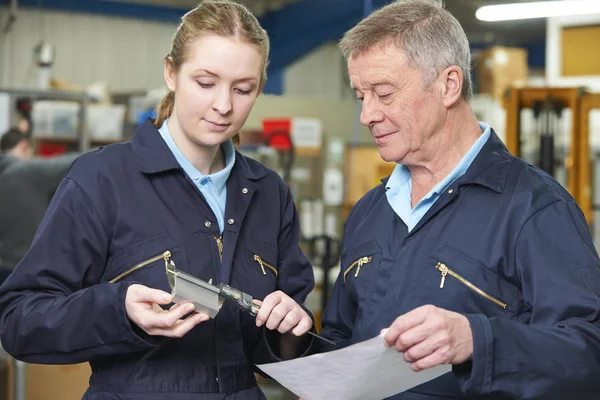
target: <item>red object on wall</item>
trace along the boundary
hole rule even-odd
[[[39,142],[38,145],[38,155],[41,157],[50,157],[55,156],[62,155],[66,153],[68,149],[68,145],[59,143],[47,142]]]
[[[263,140],[265,141],[272,136],[272,137],[269,141],[270,146],[278,150],[289,150],[292,148],[291,143],[292,118],[272,118],[272,119],[263,119]]]

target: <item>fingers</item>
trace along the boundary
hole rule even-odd
[[[411,363],[424,358],[430,355],[436,351],[440,346],[440,340],[438,340],[439,334],[436,334],[435,336],[425,339],[419,342],[412,345],[407,346],[405,350],[402,350],[403,354],[403,359],[407,362]],[[398,348],[398,345],[395,346]]]
[[[291,330],[299,323],[303,316],[302,310],[298,308],[293,308],[288,310],[286,314],[276,328],[280,333],[285,333]]]
[[[312,322],[311,318],[307,315],[305,315],[296,326],[293,330],[292,328],[292,333],[296,336],[301,336],[307,332],[312,328]]]
[[[404,332],[399,335],[396,341],[393,345],[398,352],[404,352],[408,349],[410,349],[414,346],[419,344],[428,338],[430,333],[428,329],[426,329],[425,324],[421,324],[410,329]]]
[[[290,305],[282,302],[281,302],[276,306],[274,307],[269,315],[265,325],[267,329],[273,330],[277,330],[283,321],[287,316],[291,309]]]
[[[268,320],[270,315],[275,307],[281,302],[282,296],[282,292],[277,291],[270,294],[264,299],[257,314],[256,318],[256,322],[257,326],[261,326]]]
[[[414,362],[411,362],[410,366],[413,371],[417,372],[440,365],[446,363],[442,355],[442,351],[438,350],[431,354]]]
[[[277,291],[267,296],[262,303],[258,314],[256,323],[258,327],[264,324],[267,329],[274,330],[284,333],[291,331],[295,336],[300,336],[312,328],[312,321],[304,309],[297,304],[293,299],[281,292]],[[255,301],[256,305],[261,302]]]
[[[157,335],[174,338],[181,338],[197,325],[208,320],[209,316],[205,314],[201,313],[196,313],[183,320],[177,320],[171,327],[167,328],[158,328],[153,330],[152,335]]]
[[[161,290],[151,288],[141,285],[131,285],[130,289],[134,297],[132,300],[136,302],[142,302],[155,303],[160,305],[164,305],[172,303],[172,295],[168,293]]]
[[[384,344],[388,347],[394,346],[398,340],[399,336],[406,331],[414,327],[423,323],[427,317],[427,315],[436,307],[430,306],[422,306],[411,311],[397,318],[387,330],[383,337]]]

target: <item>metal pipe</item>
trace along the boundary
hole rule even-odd
[[[24,362],[13,358],[14,372],[14,400],[26,400],[27,396],[26,389],[26,376],[27,364]]]

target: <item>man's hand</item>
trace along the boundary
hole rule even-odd
[[[200,323],[209,319],[208,315],[199,313],[194,314],[182,320],[184,316],[192,312],[195,308],[193,304],[176,304],[168,310],[163,310],[159,305],[166,305],[171,303],[172,297],[169,293],[137,284],[133,284],[128,288],[125,300],[125,305],[128,318],[149,335],[161,336],[178,338],[182,337],[195,326]]]
[[[415,309],[397,318],[387,330],[384,335],[384,344],[389,347],[394,347],[398,352],[402,352],[404,360],[410,364],[412,370],[419,371],[442,364],[460,364],[472,358],[473,350],[473,339],[470,324],[466,317],[460,314],[432,306],[426,305]]]
[[[260,309],[256,317],[256,325],[260,326],[264,324],[268,330],[276,330],[283,334],[289,331],[296,336],[301,336],[312,328],[312,321],[308,314],[290,297],[281,291],[277,291],[268,295],[261,303],[255,300],[257,304],[261,305]]]

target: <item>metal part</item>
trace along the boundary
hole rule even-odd
[[[223,302],[223,298],[219,296],[220,292],[219,288],[208,283],[193,276],[177,270],[175,265],[171,259],[166,265],[167,275],[169,284],[172,290],[173,300],[176,303],[188,303],[192,302],[195,306],[195,311],[207,314],[210,318],[214,318],[218,313],[222,306]]]
[[[14,400],[26,400],[27,398],[26,386],[27,364],[24,362],[13,358],[14,376]]]
[[[255,317],[260,309],[259,305],[254,303],[251,296],[239,290],[222,283],[217,286],[212,285],[212,279],[206,282],[183,272],[177,271],[174,261],[170,260],[166,263],[166,269],[168,281],[172,289],[173,301],[176,303],[194,302],[197,312],[206,312],[212,319],[216,316],[226,299],[234,302],[243,310]],[[311,331],[307,331],[307,333],[330,344],[335,345],[335,343]]]

